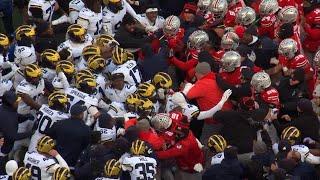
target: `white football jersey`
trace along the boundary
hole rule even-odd
[[[294,145],[290,147],[292,148],[291,149],[294,151],[296,151],[300,153],[301,157],[301,161],[303,162],[305,161],[307,156],[309,153],[309,148],[307,146],[303,145]]]
[[[102,7],[99,13],[96,13],[87,8],[83,8],[79,13],[77,23],[83,26],[91,36],[96,36],[100,35],[102,28]]]
[[[146,27],[152,27],[153,30],[156,31],[163,28],[164,21],[165,21],[163,17],[161,16],[157,16],[156,20],[154,21],[156,22],[152,22],[147,18],[146,14],[138,14],[140,22]]]
[[[32,152],[27,152],[25,155],[24,159],[24,163],[26,167],[31,169],[32,179],[33,180],[51,180],[53,174],[47,172],[48,169],[55,164],[57,164],[57,162],[54,158],[46,156],[45,156],[34,151]]]
[[[127,157],[123,159],[122,166],[124,171],[128,171],[130,172],[131,180],[142,179],[155,179],[157,163],[155,159],[150,157],[140,156],[134,156],[130,157]]]
[[[198,107],[192,104],[188,104],[184,107],[182,107],[182,111],[183,115],[187,116],[188,120],[191,121],[193,117],[194,118],[195,118],[197,114],[198,115],[200,111]],[[177,105],[173,103],[172,98],[172,97],[170,94],[167,98],[166,111],[167,113],[171,111],[175,108],[177,107]]]
[[[65,48],[69,48],[72,52],[72,56],[73,56],[75,61],[78,61],[80,58],[81,57],[83,48],[87,46],[92,44],[93,40],[92,36],[88,34],[86,34],[85,38],[85,42],[83,43],[75,43],[70,40],[69,39],[59,45],[57,49],[58,49],[58,52]]]
[[[85,5],[82,0],[73,0],[69,2],[69,23],[71,24],[75,24],[77,19],[78,19],[79,13],[85,6]]]
[[[224,153],[222,152],[220,153],[219,153],[213,156],[211,160],[211,165],[218,164],[220,164],[224,158]]]
[[[35,63],[37,60],[35,49],[33,45],[31,47],[25,46],[19,46],[17,44],[14,50],[14,60],[15,64],[19,67],[25,66],[29,64]]]
[[[9,80],[1,79],[0,82],[0,97],[2,97],[5,92],[10,90],[11,88],[12,90],[13,84],[11,80]],[[2,101],[1,99],[0,102]]]
[[[75,67],[77,71],[84,70],[82,69],[87,69],[88,67],[87,68],[87,63],[82,56],[81,56],[80,60],[75,63]]]
[[[104,96],[104,91],[106,88],[107,78],[106,80],[105,76],[102,75],[104,74],[94,74],[95,80],[96,78],[97,86],[97,92],[100,96],[100,98],[103,94]]]
[[[117,67],[112,73],[112,74],[119,73],[123,73],[124,75],[124,80],[128,83],[134,86],[136,86],[141,83],[141,74],[138,68],[136,61],[132,60],[130,60],[125,63],[121,65],[117,66]]]
[[[114,13],[108,9],[107,5],[103,10],[103,26],[105,33],[113,35],[116,33],[119,28],[123,18],[124,17],[126,13],[126,9],[124,8],[117,13]]]
[[[111,85],[106,88],[105,90],[105,94],[108,99],[113,102],[125,102],[127,96],[135,92],[136,91],[136,87],[132,85],[128,84],[125,84],[122,90],[117,90],[111,87]]]
[[[10,176],[8,175],[0,175],[0,180],[8,180]]]
[[[117,134],[116,128],[114,125],[111,129],[105,128],[103,128],[99,127],[99,120],[98,120],[95,125],[94,130],[95,131],[100,131],[101,135],[101,140],[104,141],[115,141]]]
[[[37,86],[31,84],[25,80],[24,80],[17,86],[16,91],[17,94],[22,93],[29,95],[32,98],[37,102],[39,98],[39,96],[43,94],[44,87],[45,87],[43,78],[42,78]],[[29,114],[31,111],[31,107],[26,104],[25,102],[21,101],[20,100],[17,111],[19,114]]]
[[[118,102],[112,102],[109,107],[108,114],[109,114],[113,117],[123,117],[125,113],[126,114],[127,113],[125,107],[124,108],[124,103]]]
[[[13,87],[15,88],[25,79],[24,76],[23,70],[19,69],[18,69],[14,75],[13,78]]]
[[[90,95],[86,93],[82,92],[79,90],[75,88],[68,88],[65,93],[66,93],[70,103],[70,107],[72,107],[74,104],[79,103],[84,105],[88,108],[92,106],[98,106],[98,99],[97,99],[92,95]]]
[[[28,151],[30,151],[31,152],[36,150],[36,146],[39,139],[43,137],[46,131],[52,127],[52,125],[58,121],[67,119],[71,116],[69,114],[54,110],[50,108],[47,104],[43,104],[37,113],[37,120],[38,126],[36,130],[31,139],[31,140]]]
[[[41,8],[42,10],[42,18],[44,21],[51,22],[52,17],[55,7],[56,0],[30,0],[28,4],[28,14],[29,16],[33,16],[31,12],[30,11],[30,7],[34,7]]]
[[[56,71],[55,69],[43,68],[42,69],[42,77],[43,77],[45,81],[52,82],[52,81],[56,75]]]

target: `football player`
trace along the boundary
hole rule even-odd
[[[173,93],[174,91],[171,89],[172,87],[173,82],[169,74],[168,74],[164,72],[160,72],[156,73],[151,81],[151,82],[156,88],[157,95],[159,100],[162,101],[166,101],[168,95]]]
[[[58,61],[60,61],[60,56],[58,52],[52,49],[47,49],[43,51],[40,56],[41,65],[43,77],[45,81],[52,82],[52,81],[56,74],[56,66]]]
[[[142,81],[140,72],[136,62],[133,58],[132,60],[132,54],[128,52],[122,48],[118,47],[116,47],[113,53],[112,59],[113,63],[117,66],[115,70],[112,73],[112,74],[121,73],[124,75],[124,79],[127,83],[131,85],[136,86]]]
[[[38,125],[36,130],[31,139],[31,140],[28,151],[29,149],[30,153],[31,151],[35,151],[38,140],[44,136],[45,136],[46,132],[55,122],[69,118],[69,115],[67,114],[68,108],[68,100],[66,95],[60,92],[54,92],[49,95],[48,100],[48,104],[43,104],[37,113],[37,123]]]
[[[224,154],[223,152],[226,147],[227,147],[227,143],[223,136],[219,135],[213,135],[209,137],[207,146],[212,154],[213,155],[211,159],[211,165],[218,164],[222,163],[221,162],[224,158]]]
[[[258,30],[259,35],[266,35],[272,39],[276,38],[275,37],[275,30],[278,25],[277,24],[277,18],[276,14],[279,10],[278,0],[262,0],[259,6],[259,15],[261,16],[260,23]]]
[[[304,11],[306,22],[304,25],[304,30],[306,34],[306,38],[303,42],[303,46],[305,50],[306,49],[310,52],[315,52],[317,51],[319,46],[320,46],[320,20],[319,22],[320,16],[320,7],[316,7],[318,6],[313,4],[314,3],[318,3],[315,1],[311,1],[310,3],[312,4],[308,5],[305,2],[304,5]]]
[[[52,81],[52,84],[55,89],[56,90],[64,92],[64,90],[70,87],[70,84],[73,85],[73,77],[75,73],[75,68],[73,63],[69,61],[65,60],[64,60],[57,62],[56,71],[57,74]]]
[[[105,96],[112,102],[117,102],[122,103],[126,101],[127,96],[135,92],[136,91],[136,87],[125,82],[124,75],[121,73],[113,73],[111,77],[111,85],[108,86],[105,90]]]
[[[137,92],[140,97],[147,98],[153,102],[154,110],[154,112],[158,112],[162,103],[161,104],[158,100],[156,89],[154,85],[150,83],[146,82],[139,84],[138,89],[137,87]]]
[[[180,60],[173,56],[170,58],[170,62],[183,71],[186,72],[187,76],[186,80],[190,82],[194,76],[195,72],[194,71],[195,66],[198,64],[198,56],[199,52],[203,50],[205,45],[209,42],[209,37],[205,31],[200,30],[196,30],[189,36],[188,41],[188,49],[186,53],[187,55],[187,60],[185,61]]]
[[[198,9],[197,10],[197,15],[204,17],[205,15],[208,11],[209,7],[212,2],[212,0],[199,0],[197,4]]]
[[[89,45],[84,48],[83,47],[82,56],[79,62],[75,64],[76,66],[76,68],[79,72],[79,70],[86,69],[87,67],[87,62],[90,57],[96,55],[101,55],[101,51],[99,47],[95,45]]]
[[[71,24],[75,24],[79,16],[79,13],[85,6],[84,2],[81,0],[71,0],[69,3],[69,23]]]
[[[87,64],[89,69],[90,69],[94,76],[96,80],[97,84],[97,96],[99,96],[101,97],[97,99],[102,99],[100,98],[105,97],[104,90],[106,89],[106,85],[107,81],[104,75],[102,74],[106,66],[106,62],[104,58],[102,56],[98,55],[92,55],[88,60]]]
[[[121,165],[120,162],[115,159],[111,159],[107,161],[104,167],[104,177],[99,177],[94,180],[120,180],[121,171],[122,171]]]
[[[242,8],[246,6],[243,0],[227,0],[228,4],[228,10],[225,16],[223,24],[227,27],[234,27],[236,23],[235,24],[236,15]]]
[[[236,50],[239,45],[239,41],[240,41],[239,37],[236,33],[232,32],[227,32],[222,36],[221,41],[221,45],[220,43],[221,49],[217,51],[216,51],[213,53],[212,54],[213,57],[218,60],[222,60],[221,59],[225,52],[230,51],[236,51]]]
[[[147,178],[148,179],[155,179],[157,164],[156,160],[154,158],[148,157],[147,158],[148,151],[152,151],[152,150],[148,148],[147,144],[144,141],[140,140],[136,140],[132,142],[131,149],[130,148],[131,155],[130,157],[126,157],[123,159],[122,166],[123,171],[129,171],[132,180]]]
[[[32,26],[28,25],[22,25],[16,29],[16,35],[15,37],[16,41],[16,45],[14,51],[14,63],[18,65],[19,69],[15,74],[14,77],[14,87],[16,88],[19,84],[24,78],[23,71],[26,65],[34,63],[37,61],[36,53],[33,45],[33,41],[35,36],[35,30]]]
[[[109,114],[113,117],[123,117],[126,119],[124,120],[129,120],[131,118],[138,118],[138,113],[137,115],[138,107],[139,103],[140,105],[140,97],[135,93],[128,95],[125,102],[124,103],[112,102],[109,107],[108,114]]]
[[[53,177],[52,175],[52,180],[69,180],[71,176],[71,174],[69,168],[64,167],[61,167],[57,168],[54,172]]]
[[[52,176],[56,169],[60,167],[64,167],[68,169],[69,169],[68,165],[66,162],[56,150],[54,150],[55,143],[54,143],[53,139],[48,136],[42,136],[37,143],[36,151],[28,151],[25,155],[24,159],[24,163],[26,167],[31,169],[32,179],[51,180],[52,180]]]
[[[72,55],[74,59],[75,62],[77,63],[80,59],[83,48],[87,46],[92,44],[93,39],[81,25],[77,24],[73,24],[68,27],[67,34],[67,40],[59,45],[58,47],[58,51],[60,51],[65,48],[67,48],[71,50],[72,51]]]
[[[293,126],[289,126],[282,131],[281,135],[281,139],[289,142],[291,146],[291,150],[299,152],[301,156],[301,160],[302,162],[306,162],[312,164],[320,164],[320,157],[318,156],[314,156],[311,152],[310,154],[309,149],[307,146],[300,144],[302,140],[301,139],[301,134],[300,130]],[[276,143],[274,143],[272,148],[276,155],[279,151],[279,145]]]
[[[52,16],[54,12],[59,10],[61,13],[65,13],[60,8],[58,2],[55,1],[57,0],[30,0],[28,4],[28,14],[32,22],[38,22],[42,20],[43,21],[51,22]]]
[[[187,103],[185,97],[182,92],[177,92],[172,95],[168,101],[167,110],[167,112],[176,111],[181,111],[183,115],[185,115],[187,118],[189,122],[194,119],[201,120],[212,117],[217,111],[221,110],[221,109],[232,93],[233,92],[229,89],[227,90],[226,90],[221,98],[220,102],[217,105],[206,111],[200,111],[198,107],[192,104]]]
[[[143,119],[141,118],[151,119],[151,118],[155,113],[154,103],[150,100],[148,98],[144,98],[142,97],[139,102],[138,109],[138,114],[139,118],[140,118]]]
[[[13,180],[27,180],[31,179],[31,170],[29,168],[23,167],[18,168],[13,174],[12,177]]]
[[[242,8],[241,8],[236,15],[236,23],[245,27],[249,27],[249,26],[253,25],[256,20],[256,13],[254,9],[250,7],[246,6]]]
[[[265,105],[269,106],[273,108],[279,108],[280,106],[279,94],[277,90],[276,89],[272,87],[271,82],[270,76],[267,73],[263,72],[258,72],[254,74],[251,80],[251,85],[255,92],[255,101],[260,105]]]
[[[100,144],[106,144],[112,142],[116,140],[117,134],[115,123],[116,123],[114,119],[107,113],[101,113],[101,114],[97,120],[97,121],[95,124],[94,129],[95,131],[99,131],[101,133],[101,137]]]
[[[78,24],[85,28],[90,35],[92,36],[96,36],[100,35],[102,28],[102,11],[101,0],[87,0],[84,2],[85,6],[85,7],[81,9],[78,16],[77,23]]]
[[[206,28],[213,27],[217,27],[224,26],[223,24],[223,20],[225,16],[228,11],[228,4],[227,0],[212,0],[212,1],[208,8],[209,11],[204,15],[204,17],[206,20]]]
[[[69,62],[74,62],[72,54],[72,51],[68,48],[63,48],[62,50],[61,48],[59,52],[58,50],[59,56],[60,54],[60,59],[62,60],[71,61]]]
[[[145,14],[140,14],[138,15],[141,22],[145,28],[146,32],[151,33],[157,32],[158,31],[162,29],[164,23],[164,19],[163,17],[158,15],[158,10],[157,6],[153,5],[149,5],[146,9]]]
[[[176,16],[172,15],[168,17],[165,20],[163,27],[163,35],[160,39],[160,40],[163,39],[167,41],[169,49],[174,50],[178,45],[184,43],[182,42],[185,32],[186,31],[182,28],[180,28],[181,23],[179,18]]]
[[[122,20],[126,13],[128,13],[133,17],[138,20],[139,20],[139,18],[134,10],[126,0],[103,0],[103,2],[105,6],[103,10],[103,30],[105,34],[108,34],[114,36],[121,24]]]
[[[282,67],[283,73],[287,76],[289,76],[292,72],[293,71],[298,68],[303,68],[306,76],[305,75],[308,88],[311,97],[312,93],[314,89],[316,78],[315,72],[308,60],[299,50],[298,43],[293,39],[289,38],[281,41],[278,48],[279,58],[279,62]]]

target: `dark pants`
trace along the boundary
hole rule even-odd
[[[201,136],[204,123],[204,121],[202,120],[198,120],[194,119],[196,120],[192,120],[190,124],[190,129],[193,133],[196,138],[200,139]]]
[[[13,5],[11,0],[2,0],[0,3],[0,17],[2,17],[2,19],[6,33],[9,35],[13,35],[14,31],[12,18],[13,10]]]
[[[5,166],[8,160],[8,156],[0,156],[0,175],[6,175],[6,173]]]

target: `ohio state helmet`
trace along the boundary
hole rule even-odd
[[[176,35],[179,30],[180,26],[180,19],[176,16],[172,15],[166,18],[164,23],[163,30],[164,34],[169,35]]]
[[[207,11],[209,7],[212,1],[213,0],[199,0],[197,4],[197,5],[199,9],[205,11],[206,9]]]
[[[209,41],[209,37],[205,31],[201,30],[197,30],[195,31],[189,36],[188,41],[188,48],[191,49],[195,49],[200,50],[205,44],[205,43]]]
[[[284,7],[280,10],[278,14],[278,18],[281,22],[282,23],[291,23],[296,22],[298,16],[298,12],[297,8],[296,8],[293,6],[286,6]]]
[[[224,49],[231,50],[229,49],[234,50],[238,47],[239,43],[239,38],[237,34],[233,32],[229,32],[225,33],[222,37],[221,42],[221,47]]]
[[[236,15],[236,22],[242,25],[248,26],[249,25],[253,23],[256,19],[256,15],[255,10],[250,7],[247,6],[242,8],[241,9]]]
[[[228,9],[228,4],[226,0],[212,0],[212,2],[209,7],[209,10],[213,15],[215,19],[220,19],[224,17]]]
[[[169,115],[170,114],[163,113],[160,113],[156,114],[153,118],[152,116],[151,122],[152,126],[157,130],[163,129],[167,129],[171,126],[172,122],[172,120]]]
[[[289,38],[282,40],[279,45],[278,49],[278,53],[290,59],[294,58],[296,53],[298,50],[298,46],[296,41],[290,38]]]
[[[227,0],[229,6],[232,5],[233,5],[239,2],[237,1],[239,0]]]
[[[235,51],[229,51],[227,52],[223,55],[221,60],[222,64],[222,69],[227,72],[231,72],[235,70],[237,68],[241,66],[241,57],[239,53]]]
[[[266,16],[271,14],[275,14],[279,9],[279,5],[277,0],[262,0],[259,6],[259,14],[263,16]]]
[[[251,80],[251,86],[256,90],[254,91],[260,92],[267,88],[271,86],[271,81],[270,77],[267,73],[263,72],[258,72],[254,74]]]

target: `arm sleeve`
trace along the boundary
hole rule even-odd
[[[221,110],[224,104],[224,103],[221,99],[220,101],[217,105],[206,111],[201,111],[197,118],[197,120],[201,120],[205,119],[210,118],[218,111]]]
[[[67,79],[67,78],[63,72],[59,72],[58,76],[60,79],[63,85],[64,90],[65,90],[70,87],[70,85]]]
[[[81,25],[82,26],[86,29],[88,29],[89,23],[90,22],[86,19],[82,18],[79,16],[77,20],[77,24]]]
[[[313,154],[309,153],[306,158],[306,162],[312,164],[320,164],[320,157],[318,156],[314,156]]]
[[[183,147],[179,148],[178,149],[176,144],[175,146],[169,149],[164,151],[160,151],[156,152],[158,158],[161,159],[166,159],[175,158],[180,156],[185,153],[186,149],[186,148]]]
[[[69,12],[69,23],[74,24],[76,21],[78,17],[78,14],[79,12],[75,10],[73,10]]]
[[[191,69],[197,65],[198,62],[199,61],[193,58],[192,59],[185,62],[180,60],[175,57],[172,57],[170,60],[170,62],[174,64],[175,66],[184,71],[187,71]]]

